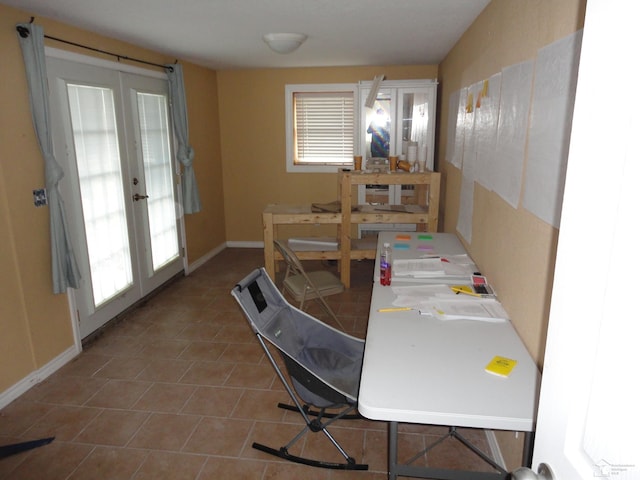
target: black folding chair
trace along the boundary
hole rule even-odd
[[[257,443],[253,443],[253,448],[295,462],[318,467],[355,470],[366,470],[369,466],[356,463],[353,457],[349,456],[327,428],[338,419],[361,418],[356,412],[358,392],[364,348],[364,341],[344,333],[322,322],[288,303],[271,280],[265,270],[261,268],[254,271],[238,283],[231,293],[239,304],[265,353],[296,407],[279,404],[280,407],[298,411],[305,421],[305,426],[288,444],[276,449]],[[308,432],[316,433],[322,432],[344,457],[345,464],[311,459],[290,454],[289,449]],[[268,345],[275,347],[282,357],[285,371],[277,363]],[[337,413],[329,413],[326,409],[342,409]]]

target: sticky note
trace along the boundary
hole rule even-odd
[[[411,239],[410,235],[397,235],[396,238],[396,240],[407,240],[407,241]]]
[[[394,243],[394,248],[400,250],[408,250],[410,247],[410,245],[405,243],[396,243],[395,245]]]
[[[417,250],[424,251],[431,251],[435,248],[433,246],[425,244],[420,244],[417,246]]]
[[[428,234],[419,234],[418,236],[418,240],[432,240],[433,238],[433,236]]]
[[[518,363],[517,360],[504,357],[500,356],[496,356],[486,365],[485,370],[489,373],[503,377],[507,377]]]

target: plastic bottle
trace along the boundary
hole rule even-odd
[[[392,252],[390,244],[385,242],[382,249],[380,256],[380,281],[381,285],[387,286],[391,285],[392,265]]]

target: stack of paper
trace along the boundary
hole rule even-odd
[[[434,317],[441,320],[475,320],[489,322],[501,322],[509,320],[508,315],[498,300],[493,297],[462,295],[457,295],[450,285],[444,284],[422,284],[416,285],[393,286],[392,291],[396,296],[392,303],[393,307],[414,309],[419,310],[420,314]]]
[[[446,257],[434,256],[426,256],[422,258],[412,259],[396,259],[393,263],[393,275],[398,278],[418,278],[425,279],[441,277],[458,277],[469,278],[477,268],[467,255],[455,255]]]
[[[402,277],[403,276],[419,277],[440,276],[444,275],[445,273],[444,267],[440,257],[432,257],[434,258],[412,259],[398,259],[393,261],[393,267],[392,271],[394,276]]]
[[[498,301],[491,299],[473,299],[469,301],[444,301],[432,302],[428,308],[420,309],[420,313],[424,315],[430,315],[442,320],[476,320],[490,322],[503,322],[509,319],[507,313]]]

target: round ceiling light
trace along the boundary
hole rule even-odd
[[[273,51],[282,54],[286,54],[294,51],[307,39],[307,35],[296,33],[268,33],[263,36],[263,39]]]

